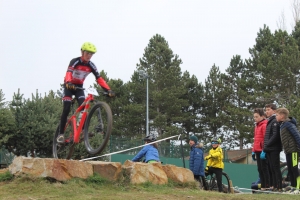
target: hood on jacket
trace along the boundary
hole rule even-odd
[[[291,122],[292,123],[296,126],[297,126],[297,122],[295,118],[291,117],[289,117],[287,121]]]
[[[203,146],[204,146],[202,142],[199,142],[198,145],[197,143],[195,147],[198,148],[203,148]]]

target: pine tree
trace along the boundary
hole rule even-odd
[[[226,70],[227,74],[225,84],[226,82],[226,87],[230,90],[229,101],[226,105],[226,112],[227,114],[225,122],[226,128],[224,129],[228,132],[226,141],[229,147],[234,147],[239,146],[242,150],[245,144],[252,143],[253,133],[253,123],[251,110],[250,108],[253,104],[254,100],[252,94],[251,96],[253,84],[249,78],[248,74],[248,70],[245,64],[239,55],[232,57],[229,67]]]
[[[207,140],[204,142],[209,142],[209,139],[217,136],[223,140],[224,136],[223,126],[226,118],[226,106],[230,92],[225,86],[225,75],[221,73],[216,65],[213,65],[211,69],[208,77],[205,81],[204,90],[204,96],[203,107],[201,112],[202,118],[202,122],[205,126],[206,131],[202,134],[202,138],[204,138]]]
[[[48,95],[43,98],[36,92],[36,95],[32,95],[32,99],[23,99],[19,90],[18,93],[14,95],[12,103],[10,107],[11,110],[14,115],[16,126],[15,131],[10,133],[8,141],[5,144],[6,148],[17,156],[21,155],[25,156],[30,155],[34,157],[36,156],[43,157],[50,157],[52,154],[52,146],[53,136],[59,123],[59,117],[61,113],[61,99],[56,97],[55,93],[51,91]]]
[[[183,97],[186,91],[182,81],[182,74],[180,66],[182,62],[178,55],[174,55],[165,38],[157,34],[151,38],[143,56],[140,60],[140,62],[137,66],[137,69],[146,71],[149,76],[149,107],[151,126],[157,131],[159,135],[166,134],[173,134],[178,129],[172,125],[183,122],[182,107],[188,105],[187,99]]]

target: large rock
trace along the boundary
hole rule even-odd
[[[176,165],[162,165],[162,167],[164,171],[167,175],[167,177],[176,182],[183,183],[194,182],[194,176],[191,170],[185,168],[174,166]]]
[[[12,174],[16,175],[23,174],[29,174],[38,177],[48,177],[53,178],[60,181],[65,181],[75,177],[86,179],[88,177],[93,175],[93,168],[91,163],[83,162],[72,160],[55,159],[45,158],[36,158],[20,157],[16,157],[13,161],[13,163],[9,166],[9,170]]]
[[[100,176],[112,181],[116,181],[121,179],[122,177],[122,166],[120,162],[112,162],[94,161],[87,161],[92,164],[94,173],[98,173]]]
[[[152,164],[137,162],[133,162],[128,160],[123,164],[122,168],[123,168],[125,172],[125,176],[128,176],[130,183],[135,184],[139,184],[144,183],[149,181],[150,182],[154,184],[164,184],[168,183],[168,178],[162,167],[163,166],[159,163],[150,163]]]

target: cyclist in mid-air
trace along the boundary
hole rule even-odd
[[[92,72],[94,75],[98,84],[107,92],[109,97],[113,97],[115,95],[106,82],[100,75],[94,63],[90,61],[91,57],[97,52],[96,46],[89,42],[85,42],[81,48],[81,57],[78,57],[71,60],[64,78],[64,86],[63,105],[63,109],[60,121],[60,128],[59,126],[60,133],[57,138],[57,143],[64,143],[64,129],[71,106],[72,95],[74,95],[77,100],[79,107],[83,103],[85,98],[84,91],[75,87],[82,88],[85,78]]]

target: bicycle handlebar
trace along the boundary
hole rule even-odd
[[[108,92],[104,91],[105,90],[100,90],[99,92],[106,96],[108,96]],[[81,90],[85,90],[85,88],[79,87],[76,86],[75,88],[77,91],[77,89]]]

